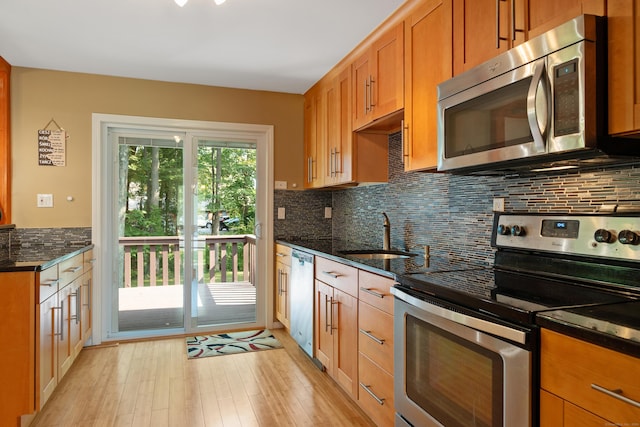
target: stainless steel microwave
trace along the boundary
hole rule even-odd
[[[588,15],[582,15],[550,31],[532,39],[468,71],[438,85],[438,170],[464,173],[489,170],[504,171],[542,167],[555,168],[572,167],[576,160],[593,161],[596,157],[608,156],[606,144],[610,145],[607,136],[607,86],[606,23],[605,18]]]

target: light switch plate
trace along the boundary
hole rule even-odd
[[[277,219],[285,219],[285,208],[283,207],[278,207],[277,212]]]
[[[496,212],[504,212],[505,208],[505,199],[503,198],[494,198],[493,201],[493,211]]]
[[[332,208],[330,207],[325,207],[324,210],[324,218],[327,219],[331,219],[332,217]]]
[[[53,207],[53,195],[51,194],[37,194],[37,207]]]

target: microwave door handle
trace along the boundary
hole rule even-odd
[[[535,62],[534,66],[535,68],[531,84],[530,85],[527,97],[527,116],[535,147],[537,152],[545,152],[545,146],[546,136],[550,119],[549,115],[551,110],[549,107],[550,97],[550,86],[547,81],[546,76],[544,58]]]

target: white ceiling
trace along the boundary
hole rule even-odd
[[[182,8],[170,0],[0,0],[0,55],[14,66],[26,67],[228,87],[294,93],[303,93],[330,69],[400,5],[405,0],[229,0],[217,7],[212,0],[191,0]]]

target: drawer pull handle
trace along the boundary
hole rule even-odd
[[[42,281],[40,284],[41,286],[45,286],[52,287],[58,284],[60,280],[61,279],[51,279],[43,283]]]
[[[609,396],[615,398],[633,406],[640,408],[640,402],[634,400],[622,395],[623,391],[620,389],[610,390],[601,386],[592,383],[590,387]]]
[[[370,386],[368,386],[362,383],[359,383],[362,388],[372,397],[381,405],[384,405],[384,398],[379,398],[370,388]]]
[[[385,295],[380,293],[364,287],[360,287],[360,290],[364,292],[372,295],[379,298],[383,299],[385,296]]]
[[[340,275],[330,271],[322,271],[322,274],[329,276],[335,279],[339,278],[340,276]]]
[[[276,251],[276,256],[279,257],[286,257],[286,254],[285,253],[277,252]]]
[[[69,272],[74,273],[83,268],[81,267],[83,266],[74,266],[76,267],[71,267],[66,270],[65,271],[65,272]]]
[[[374,336],[370,331],[366,331],[362,329],[358,330],[363,334],[371,339],[377,343],[381,345],[383,345],[385,341],[384,339],[381,339]]]

